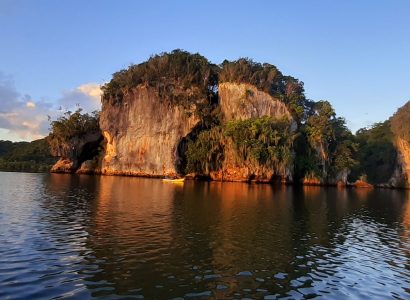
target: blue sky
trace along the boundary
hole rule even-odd
[[[298,78],[304,82],[307,96],[314,100],[327,99],[333,104],[339,116],[345,117],[350,128],[354,130],[386,119],[410,98],[410,0],[356,0],[330,1],[326,0],[272,1],[98,1],[0,0],[0,139],[29,140],[46,134],[48,127],[47,115],[55,116],[58,107],[69,108],[78,103],[90,110],[98,106],[98,85],[110,79],[112,73],[129,65],[146,60],[150,55],[179,48],[200,53],[216,64],[226,59],[249,57],[256,61],[273,63],[284,73]]]

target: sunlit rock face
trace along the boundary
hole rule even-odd
[[[55,173],[72,173],[76,171],[76,169],[72,160],[65,158],[60,158],[52,167],[50,171],[50,172]]]
[[[410,188],[410,143],[403,139],[398,136],[395,141],[396,148],[398,153],[398,159],[396,168],[392,177],[389,182],[390,187],[405,187]]]
[[[283,118],[292,119],[291,115],[284,103],[274,98],[266,92],[260,91],[252,85],[248,84],[226,83],[220,83],[219,87],[220,107],[226,121],[233,120],[243,120],[265,116],[270,116],[278,119]]]
[[[177,152],[177,146],[181,139],[188,134],[199,121],[192,111],[163,99],[161,99],[155,91],[145,86],[139,86],[125,93],[121,103],[117,104],[106,101],[103,105],[100,121],[100,125],[105,141],[105,147],[98,172],[111,175],[128,175],[157,177],[162,176],[178,176],[177,166],[179,158]]]
[[[232,120],[242,120],[267,116],[279,119],[285,119],[292,120],[291,114],[284,103],[274,98],[266,92],[260,91],[252,85],[248,84],[226,83],[219,84],[219,102],[224,122]],[[289,165],[283,168],[277,170],[265,167],[254,161],[245,161],[239,160],[235,151],[234,146],[229,140],[225,147],[224,160],[221,169],[210,173],[211,179],[225,181],[247,181],[252,180],[260,182],[268,182],[276,179],[286,181],[292,181],[292,175],[293,165]],[[296,122],[292,121],[292,131],[296,130]]]

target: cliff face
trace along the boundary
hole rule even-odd
[[[395,143],[397,150],[398,154],[397,161],[397,165],[393,175],[388,184],[393,187],[405,187],[410,188],[410,143],[399,137],[397,137]]]
[[[259,118],[264,116],[268,116],[277,119],[283,119],[292,120],[291,115],[284,104],[267,93],[260,91],[255,87],[249,84],[221,83],[219,87],[220,106],[224,122],[231,121],[241,121],[253,118]],[[266,167],[253,160],[241,160],[238,156],[232,141],[228,140],[224,147],[224,159],[220,170],[212,172],[208,175],[214,180],[237,181],[247,181],[252,180],[260,182],[266,182],[274,180],[276,178],[287,182],[292,181],[292,174],[293,166],[292,164],[280,169],[274,169]],[[292,121],[291,129],[293,132],[296,128],[296,122]]]
[[[105,141],[105,149],[98,172],[112,175],[117,174],[143,176],[176,176],[178,172],[177,167],[178,162],[177,147],[180,140],[189,133],[198,122],[198,118],[194,116],[193,111],[171,103],[159,97],[151,88],[144,86],[139,86],[125,93],[120,106],[109,102],[104,104],[100,118],[100,125]]]
[[[292,119],[290,114],[285,104],[274,98],[270,95],[264,92],[260,91],[255,87],[249,84],[221,83],[219,87],[220,107],[226,121],[233,120],[243,120],[265,116],[270,116],[278,119],[283,118]]]
[[[95,172],[110,175],[130,175],[155,177],[183,175],[183,171],[178,166],[183,158],[179,156],[178,146],[182,140],[191,134],[200,121],[194,114],[195,106],[188,109],[162,98],[151,88],[141,85],[125,93],[120,104],[116,104],[109,101],[105,101],[100,118],[100,125],[104,140],[104,150],[96,163],[89,161],[80,168],[79,172],[88,173],[94,168]],[[281,119],[293,120],[285,105],[268,94],[260,91],[248,84],[222,83],[219,87],[220,107],[222,114],[222,122],[226,123],[231,120],[244,120],[266,116]],[[203,175],[210,176],[212,180],[245,181],[251,180],[262,181],[269,181],[275,178],[292,179],[292,165],[277,170],[265,167],[252,160],[244,161],[238,158],[233,142],[228,139],[224,145],[224,160],[220,169]],[[296,130],[296,123],[292,121],[292,127]]]
[[[392,187],[405,187],[410,188],[410,133],[409,129],[410,119],[410,100],[399,109],[390,119],[391,129],[394,135],[394,142],[397,152],[397,165],[393,175],[389,183]]]

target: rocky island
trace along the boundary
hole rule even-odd
[[[402,108],[389,120],[358,131],[355,136],[347,129],[344,118],[338,117],[328,101],[315,101],[305,98],[303,82],[290,76],[283,75],[274,65],[256,63],[249,59],[240,59],[236,61],[225,61],[219,65],[212,64],[203,56],[178,50],[154,56],[147,61],[116,73],[110,81],[102,87],[102,112],[93,115],[83,114],[78,111],[52,123],[52,131],[48,138],[52,154],[60,158],[50,171],[57,172],[158,177],[180,177],[184,176],[222,181],[243,181],[296,183],[344,186],[359,179],[383,187],[408,187],[410,178],[410,102]]]

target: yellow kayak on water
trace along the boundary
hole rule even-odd
[[[161,180],[163,180],[163,182],[178,183],[183,183],[185,179],[184,178],[180,178],[172,179],[165,178]]]

